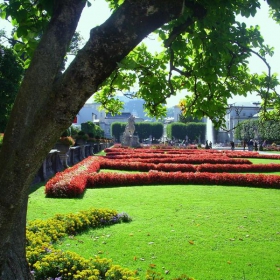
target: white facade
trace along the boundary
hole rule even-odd
[[[74,124],[79,125],[81,125],[81,123],[85,123],[86,122],[91,121],[95,123],[99,123],[105,120],[106,115],[105,111],[99,111],[100,103],[86,103],[79,112],[77,116],[76,123]]]
[[[181,110],[179,106],[177,105],[175,106],[174,107],[174,122],[178,122],[180,118],[181,112]]]
[[[90,121],[99,125],[104,132],[104,136],[108,138],[111,138],[111,124],[114,122],[127,122],[128,119],[131,115],[131,113],[122,113],[121,115],[117,115],[113,116],[110,113],[106,114],[105,110],[99,111],[100,103],[86,103],[79,112],[77,116],[76,121],[76,122],[72,124],[80,128],[81,124]],[[135,122],[140,122],[144,121],[144,119],[135,117]]]
[[[225,117],[226,126],[224,130],[220,129],[217,136],[217,142],[221,142],[223,143],[232,141],[236,141],[238,139],[234,139],[234,128],[241,122],[255,117],[255,115],[259,113],[260,109],[260,103],[258,102],[235,102],[237,103],[230,104],[226,114]]]
[[[215,143],[224,143],[232,141],[235,141],[234,136],[234,129],[237,125],[238,123],[248,119],[256,117],[260,110],[260,103],[258,102],[236,102],[228,105],[229,107],[226,114],[224,118],[226,123],[226,125],[225,129],[219,129],[218,133],[216,136]],[[174,122],[175,122],[179,121],[179,117],[181,113],[180,107],[178,106],[174,106]],[[203,121],[206,122],[206,119]]]

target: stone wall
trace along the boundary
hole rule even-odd
[[[63,156],[60,151],[56,149],[52,149],[46,158],[43,162],[36,175],[33,181],[32,185],[42,182],[46,181],[53,176],[58,172],[63,171],[65,168],[63,164]],[[109,142],[107,143],[100,143],[88,144],[77,146],[70,147],[68,152],[66,155],[66,164],[70,167],[76,164],[89,156],[92,156],[97,153],[113,145],[113,142]]]

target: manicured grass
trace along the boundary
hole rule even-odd
[[[172,186],[164,186],[126,187],[105,189],[88,189],[82,199],[53,199],[44,197],[44,188],[42,187],[31,193],[28,208],[28,219],[42,219],[50,217],[57,213],[63,213],[76,212],[93,207],[115,209],[119,212],[127,212],[134,220],[128,224],[120,224],[109,227],[88,232],[82,235],[67,239],[59,247],[64,249],[74,251],[85,257],[89,258],[95,255],[112,259],[114,263],[139,271],[141,280],[145,278],[145,272],[150,266],[155,266],[154,270],[163,274],[165,279],[171,279],[184,274],[200,279],[279,279],[280,275],[280,190],[214,186],[187,186],[176,185]]]
[[[272,163],[279,164],[280,162],[280,160],[278,159],[267,159],[251,158],[247,158],[254,164],[268,164]]]

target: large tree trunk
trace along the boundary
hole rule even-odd
[[[38,46],[20,89],[13,110],[5,135],[3,146],[0,155],[0,279],[32,279],[25,258],[25,226],[29,186],[42,162],[62,131],[71,125],[72,121],[87,99],[97,90],[99,85],[110,75],[120,61],[148,34],[165,23],[180,15],[184,0],[127,0],[102,26],[92,29],[90,39],[63,75],[58,73],[69,43],[77,25],[80,15],[85,4],[84,0],[63,0],[57,2],[52,19]]]

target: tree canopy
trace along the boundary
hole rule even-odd
[[[236,20],[236,15],[254,16],[260,5],[260,0],[140,0],[106,0],[112,9],[112,15],[102,24],[96,27],[92,26],[89,39],[66,70],[62,72],[62,65],[78,24],[82,12],[86,5],[90,5],[90,1],[76,0],[51,1],[46,0],[10,0],[0,4],[0,16],[9,19],[14,27],[13,37],[18,42],[13,46],[20,56],[23,52],[28,54],[25,64],[26,70],[9,119],[0,153],[0,279],[32,279],[25,256],[25,229],[29,187],[42,162],[60,135],[70,124],[80,109],[92,94],[111,112],[115,113],[121,108],[121,103],[115,100],[117,91],[130,91],[137,84],[139,89],[134,95],[145,100],[145,107],[149,114],[158,117],[164,115],[166,98],[184,89],[192,94],[180,103],[184,112],[198,118],[209,115],[219,126],[223,121],[228,98],[237,94],[245,95],[249,92],[257,92],[263,100],[262,115],[279,118],[280,100],[275,88],[279,83],[266,61],[266,57],[273,54],[273,49],[265,44],[258,27],[248,27],[243,23]],[[154,31],[165,49],[153,55],[141,41]],[[249,71],[248,60],[251,55],[257,55],[267,66],[267,72],[260,75]],[[279,22],[279,0],[270,0],[271,14]],[[272,105],[275,111],[267,111]]]
[[[254,16],[260,7],[260,1],[255,0],[245,1],[237,0],[228,2],[218,0],[209,2],[205,1],[183,1],[179,18],[171,21],[154,30],[164,48],[162,52],[150,53],[144,44],[140,44],[118,63],[116,68],[107,79],[100,84],[95,95],[95,100],[102,103],[104,108],[114,114],[119,112],[122,107],[123,103],[117,99],[116,93],[129,91],[136,86],[140,89],[130,95],[145,99],[145,109],[150,116],[161,117],[166,113],[165,103],[167,98],[184,90],[190,93],[180,103],[183,113],[200,119],[204,116],[209,116],[218,125],[222,125],[227,105],[227,100],[236,95],[246,95],[253,92],[257,93],[262,99],[262,116],[268,118],[278,117],[280,103],[276,88],[279,84],[276,73],[272,73],[265,57],[273,55],[273,47],[266,45],[259,30],[259,26],[248,26],[243,22],[236,21],[236,15],[241,15],[247,17]],[[12,16],[12,22],[16,28],[14,38],[19,39],[26,44],[18,43],[14,47],[19,51],[27,51],[32,59],[32,54],[38,43],[38,38],[42,34],[51,18],[53,10],[53,1],[22,1],[12,1],[8,4],[2,4],[2,17]],[[251,56],[258,56],[267,67],[267,72],[260,74],[250,72],[248,61]],[[270,15],[279,22],[279,6],[278,1],[272,0],[267,2],[270,6]],[[124,1],[112,1],[107,0],[112,10],[119,8]],[[276,109],[272,111],[267,109],[272,107]],[[85,1],[89,6],[91,1]],[[30,59],[25,64],[29,65]]]
[[[22,78],[24,69],[23,68],[23,64],[16,54],[13,49],[7,48],[1,45],[0,46],[0,132],[4,131],[7,124],[12,107]]]

